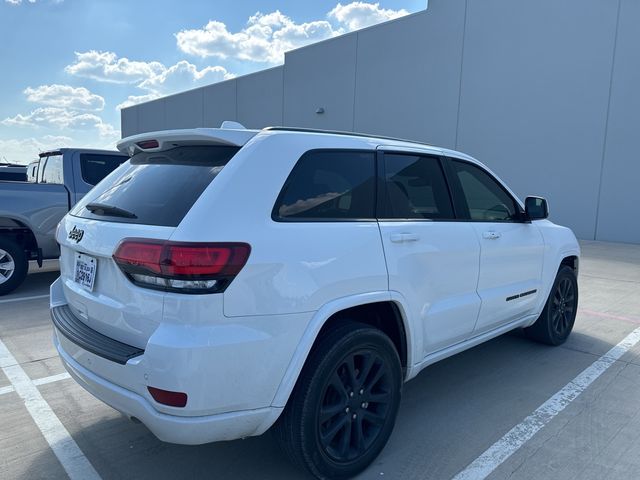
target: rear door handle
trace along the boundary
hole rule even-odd
[[[486,231],[488,232],[483,232],[483,238],[486,239],[497,239],[501,237],[501,235],[499,232],[493,231]]]
[[[418,241],[420,237],[416,234],[410,233],[397,233],[390,236],[390,240],[395,243],[412,242]]]

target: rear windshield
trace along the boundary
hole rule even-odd
[[[113,222],[131,223],[164,226],[177,226],[205,189],[239,149],[239,147],[223,146],[188,146],[155,153],[138,153],[106,180],[110,185],[99,185],[104,189],[98,196],[87,203],[83,202],[72,211],[72,215],[80,217]]]

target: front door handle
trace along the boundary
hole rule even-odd
[[[390,236],[390,240],[395,243],[412,242],[418,241],[420,237],[416,234],[410,233],[397,233]]]
[[[497,239],[501,237],[501,235],[499,232],[493,231],[486,231],[488,232],[483,232],[483,238],[486,239]]]

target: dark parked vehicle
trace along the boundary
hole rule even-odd
[[[44,259],[56,259],[59,255],[59,247],[55,239],[55,231],[59,222],[69,209],[101,180],[128,159],[127,155],[114,151],[65,148],[41,153],[38,160],[23,168],[26,181],[12,181],[0,180],[0,296],[12,291],[22,283],[27,273],[29,260],[37,260],[39,267]]]

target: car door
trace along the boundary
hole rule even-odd
[[[414,337],[418,344],[416,352],[424,356],[464,340],[471,335],[479,312],[480,301],[476,291],[479,268],[480,247],[471,223],[456,221],[452,202],[440,159],[437,155],[417,151],[380,148],[378,157],[379,175],[382,179],[378,205],[378,217],[388,271],[389,289],[403,297],[408,319],[416,333]]]
[[[480,244],[480,272],[478,282],[478,294],[482,302],[474,334],[481,334],[534,313],[535,307],[541,294],[541,283],[544,243],[539,228],[524,219],[522,209],[516,200],[494,176],[479,165],[461,159],[448,159],[447,171],[457,208],[472,227]]]

